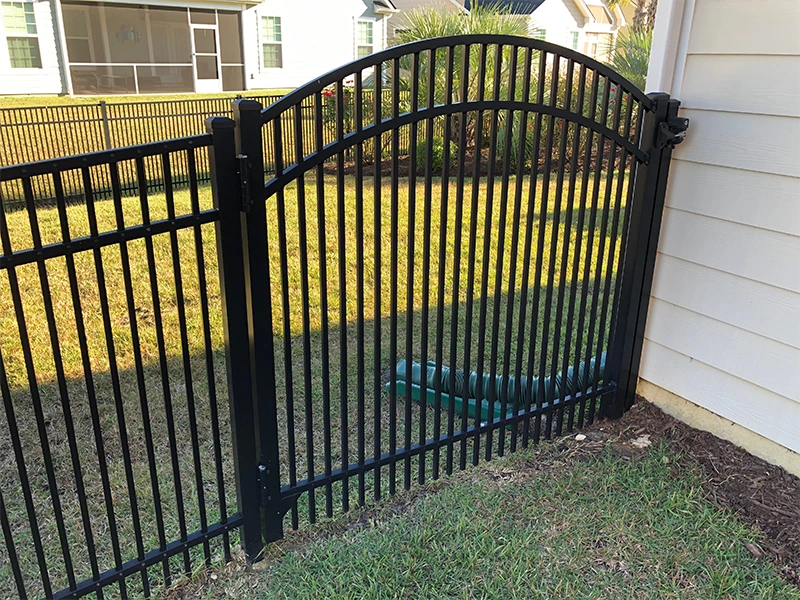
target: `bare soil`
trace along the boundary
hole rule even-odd
[[[397,173],[399,178],[407,178],[411,172],[409,155],[398,156],[397,167]],[[469,180],[474,176],[474,153],[471,149],[467,154],[464,163],[464,177]],[[486,177],[489,173],[489,148],[484,148],[481,154],[481,161],[479,167],[479,177]],[[391,159],[384,158],[381,162],[381,177],[388,177],[392,175],[393,164]],[[338,171],[337,163],[332,161],[324,163],[323,170],[326,175],[336,175]],[[352,176],[356,175],[356,163],[345,159],[343,173]],[[362,163],[362,172],[364,177],[370,177],[374,175],[375,167],[374,163]],[[503,160],[496,160],[493,173],[500,181],[504,169],[504,164]],[[448,175],[453,178],[459,176],[459,167],[455,158],[451,156],[452,163]],[[558,172],[561,167],[555,152],[551,158],[550,169],[553,173]],[[546,165],[546,152],[540,152],[539,165],[539,173],[543,173]],[[588,168],[590,172],[595,171],[597,166],[597,157],[593,154],[590,159]],[[608,157],[602,160],[601,172],[605,175],[610,164]],[[417,166],[415,174],[420,177],[425,177],[425,169]],[[522,172],[527,176],[531,168],[527,162]],[[441,176],[441,167],[431,174],[435,177]],[[581,156],[578,165],[581,170],[584,166],[584,157]],[[569,173],[570,167],[570,161],[566,161],[564,172]],[[510,167],[510,175],[516,174],[516,167]]]

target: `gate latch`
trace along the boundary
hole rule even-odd
[[[241,199],[241,211],[245,213],[249,213],[253,203],[250,192],[249,169],[249,164],[247,155],[239,154],[237,158],[239,162],[239,175]]]
[[[663,149],[669,146],[673,147],[681,143],[685,138],[685,134],[689,124],[689,119],[675,116],[669,116],[666,121],[660,123],[657,131],[655,147],[659,149]]]

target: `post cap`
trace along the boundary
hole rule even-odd
[[[235,113],[238,109],[238,111],[261,111],[263,107],[261,103],[255,100],[247,98],[237,98],[232,101],[232,107]]]
[[[212,132],[216,130],[231,129],[235,128],[235,121],[229,117],[221,116],[213,116],[205,119],[206,131],[208,132]]]

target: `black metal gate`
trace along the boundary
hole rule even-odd
[[[282,537],[282,515],[291,513],[291,527],[350,507],[352,492],[359,505],[445,473],[591,422],[597,415],[620,416],[633,402],[672,145],[681,140],[688,123],[677,117],[678,102],[661,93],[647,96],[604,65],[564,48],[528,39],[496,36],[469,36],[429,40],[394,48],[346,65],[295,91],[264,110],[255,102],[239,101],[234,123],[211,123],[210,131],[227,149],[215,153],[216,195],[240,185],[242,195],[230,198],[231,228],[241,231],[246,258],[237,247],[229,256],[243,273],[229,290],[228,327],[251,332],[250,360],[230,358],[231,381],[243,385],[242,410],[259,418],[247,421],[247,449],[238,453],[250,473],[260,470],[260,491],[251,476],[241,512],[254,518],[243,537],[248,557],[256,557],[263,542]],[[277,164],[264,176],[262,137]],[[397,151],[400,135],[410,138],[408,157]],[[308,98],[314,98],[313,119],[300,109]],[[324,130],[333,124],[337,139],[324,143]],[[243,177],[219,180],[238,166]]]
[[[300,88],[264,110],[255,100],[234,101],[234,118],[209,118],[207,135],[2,169],[0,177],[24,190],[25,211],[0,210],[0,305],[12,319],[0,329],[0,389],[7,419],[0,440],[11,463],[1,469],[0,516],[6,551],[0,566],[20,597],[149,596],[152,589],[217,558],[230,560],[230,536],[239,531],[247,561],[257,560],[265,543],[281,538],[286,513],[292,527],[368,502],[567,431],[602,416],[619,417],[633,402],[671,152],[689,123],[677,117],[678,102],[663,94],[646,95],[608,68],[571,50],[534,40],[497,35],[433,39],[390,49],[354,62]],[[62,181],[68,171],[81,177],[84,202],[67,206]],[[136,173],[134,198],[123,197],[119,167]],[[114,197],[99,203],[92,190],[110,179]],[[57,205],[41,212],[34,189],[45,189]],[[207,151],[212,189],[197,185]],[[171,180],[178,163],[190,182],[182,191]],[[147,187],[150,180],[163,181],[163,198]],[[220,416],[217,404],[228,402],[231,422]]]

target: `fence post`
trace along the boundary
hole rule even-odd
[[[283,538],[282,520],[284,514],[280,488],[278,426],[273,337],[273,329],[266,211],[264,187],[265,177],[262,134],[261,103],[248,99],[235,99],[232,104],[233,115],[236,123],[235,140],[242,192],[242,210],[245,214],[245,261],[248,286],[248,312],[251,330],[252,367],[255,378],[257,428],[260,444],[259,464],[262,507],[262,524],[265,543]]]
[[[243,520],[241,531],[243,547],[248,564],[258,559],[263,547],[261,532],[260,495],[257,432],[255,424],[255,413],[250,332],[248,320],[248,306],[245,233],[239,193],[235,139],[235,122],[228,117],[213,117],[206,120],[206,130],[213,135],[213,142],[209,150],[209,160],[214,206],[219,212],[219,219],[216,223],[216,238],[223,312],[223,323],[234,463],[238,508]]]
[[[104,100],[100,100],[99,104],[100,108],[104,136],[105,148],[106,150],[112,149],[110,133],[110,129],[108,116],[107,111],[107,105]]]
[[[649,94],[654,108],[645,115],[640,146],[648,154],[649,162],[639,167],[636,177],[630,222],[622,265],[622,284],[615,329],[612,333],[609,366],[609,379],[618,385],[614,396],[603,403],[601,409],[603,416],[615,418],[621,416],[632,404],[635,396],[646,322],[663,211],[672,149],[682,138],[682,133],[688,125],[688,120],[676,118],[679,102],[662,93]]]

